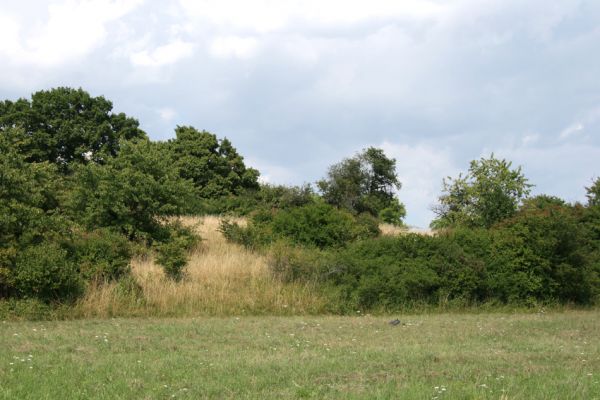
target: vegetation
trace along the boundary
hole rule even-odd
[[[93,97],[80,89],[60,88],[33,94],[31,99],[0,102],[0,314],[15,319],[22,313],[33,316],[162,316],[256,314],[383,312],[411,309],[460,309],[485,306],[531,307],[568,305],[589,306],[600,302],[600,214],[597,178],[587,190],[588,204],[571,204],[547,194],[528,198],[532,186],[521,170],[505,160],[492,156],[471,162],[467,175],[445,179],[432,235],[419,235],[400,230],[406,211],[396,194],[401,185],[396,173],[396,162],[379,149],[369,148],[330,167],[326,177],[317,183],[318,192],[309,184],[297,187],[259,185],[258,171],[247,166],[230,141],[189,126],[176,127],[174,140],[153,143],[132,118],[112,112],[112,104],[102,97]],[[382,234],[381,224],[395,225],[394,234]],[[210,213],[226,214],[224,218],[206,217]]]
[[[354,157],[346,159],[330,167],[327,178],[321,180],[317,184],[326,202],[337,207],[345,209],[355,214],[368,213],[375,217],[381,216],[385,222],[401,225],[406,213],[404,207],[395,196],[394,190],[402,188],[396,174],[395,159],[387,158],[382,150],[370,147]]]
[[[73,399],[178,398],[185,399],[296,399],[300,398],[329,399],[516,399],[594,399],[600,395],[600,314],[596,310],[521,314],[484,314],[400,315],[397,327],[387,324],[392,317],[355,316],[251,317],[167,319],[121,319],[48,322],[13,322],[0,325],[0,399],[60,399],[67,395]]]
[[[443,180],[443,193],[439,199],[439,204],[433,210],[437,215],[437,219],[432,222],[432,227],[441,228],[450,226],[463,225],[469,227],[481,227],[488,228],[500,221],[514,215],[522,201],[529,193],[532,186],[522,173],[521,168],[511,169],[511,163],[505,160],[496,159],[492,153],[490,158],[471,161],[469,171],[464,177],[461,173],[456,179],[449,177]]]

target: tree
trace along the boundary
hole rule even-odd
[[[175,165],[179,168],[181,177],[192,180],[202,198],[215,198],[239,193],[245,189],[258,189],[258,171],[252,168],[247,168],[243,161],[243,157],[239,155],[228,139],[218,140],[215,135],[205,131],[199,131],[192,127],[184,126],[177,126],[176,131],[176,138],[169,141],[166,145]]]
[[[586,196],[588,199],[588,206],[592,207],[593,206],[600,206],[600,178],[597,178],[590,187],[586,187],[586,192],[587,192]]]
[[[469,170],[466,175],[459,174],[458,179],[449,177],[443,180],[443,193],[439,198],[439,204],[432,209],[438,216],[430,225],[435,228],[462,225],[470,227],[480,227],[489,228],[494,224],[515,214],[522,201],[530,192],[531,185],[522,173],[521,168],[511,169],[512,163],[505,160],[496,159],[493,154],[489,157],[471,161]]]
[[[370,147],[353,157],[342,160],[340,163],[332,165],[329,169],[327,178],[316,183],[327,203],[350,211],[356,214],[365,212],[377,217],[383,212],[386,217],[396,218],[390,222],[400,223],[405,214],[404,207],[395,196],[395,190],[402,188],[396,174],[395,159],[387,157],[381,149]]]
[[[0,102],[0,134],[5,134],[9,128],[16,127],[23,129],[24,137],[19,145],[19,149],[29,162],[42,162],[47,161],[60,165],[62,171],[68,171],[72,162],[85,163],[89,161],[104,162],[106,158],[115,156],[119,149],[120,140],[124,139],[129,140],[147,137],[145,133],[139,129],[138,121],[128,117],[122,113],[116,114],[112,112],[112,103],[101,96],[93,97],[83,90],[63,87],[37,92],[31,96],[31,101],[22,98],[14,102],[8,101]]]
[[[95,164],[82,165],[77,168],[72,180],[69,202],[69,209],[75,220],[87,229],[107,227],[124,234],[131,239],[143,239],[150,243],[169,233],[161,223],[163,217],[181,214],[192,195],[193,190],[192,183],[179,177],[178,171],[153,142],[142,140],[138,142],[123,142],[118,156],[108,160],[105,165]]]

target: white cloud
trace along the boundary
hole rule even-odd
[[[459,171],[455,166],[449,149],[440,148],[424,143],[413,145],[398,144],[385,141],[378,146],[384,150],[387,156],[395,158],[397,162],[397,171],[402,187],[398,195],[401,201],[407,206],[407,223],[425,228],[434,216],[429,207],[436,203],[440,194],[442,179],[448,176],[456,176]]]
[[[177,114],[177,113],[174,109],[170,108],[166,107],[168,108],[162,108],[158,110],[158,113],[160,117],[163,121],[168,122],[172,120]]]
[[[568,201],[583,201],[585,192],[584,186],[588,185],[591,178],[600,175],[600,146],[578,144],[562,143],[563,144],[542,148],[522,147],[499,149],[495,153],[498,158],[505,158],[513,162],[513,166],[522,166],[524,175],[535,185],[533,192],[537,194],[546,194],[558,196]]]
[[[574,136],[578,134],[584,129],[584,125],[583,124],[578,122],[569,126],[562,131],[561,130],[560,136],[559,134],[560,139],[566,139],[572,136]]]
[[[247,59],[254,55],[258,47],[258,41],[254,38],[250,37],[228,36],[219,36],[214,39],[210,45],[209,50],[210,54],[218,58],[232,58]]]
[[[523,146],[527,146],[536,144],[539,140],[540,139],[540,135],[538,134],[528,134],[524,136],[521,141]]]
[[[322,25],[350,24],[374,18],[396,18],[400,17],[421,19],[433,17],[445,13],[447,6],[443,3],[425,0],[372,0],[368,2],[360,0],[283,0],[273,1],[265,0],[247,1],[225,0],[179,0],[187,15],[196,18],[201,18],[221,27],[243,31],[251,31],[264,34],[285,29],[291,24],[296,23]]]
[[[166,65],[173,64],[184,58],[191,56],[193,53],[193,44],[179,40],[176,40],[165,45],[159,46],[152,50],[145,50],[134,53],[130,56],[130,61],[134,66],[151,67],[160,67]]]
[[[290,185],[298,181],[299,175],[295,173],[292,169],[265,161],[250,157],[245,159],[245,164],[250,167],[256,168],[260,173],[259,181],[262,183]]]
[[[19,17],[12,15],[0,15],[0,32],[2,36],[2,41],[0,45],[0,54],[15,65],[32,65],[45,68],[50,67],[55,67],[69,63],[86,55],[104,43],[107,35],[107,24],[124,16],[141,4],[142,0],[94,0],[82,1],[68,0],[61,3],[51,3],[47,8],[47,21],[40,26],[27,23],[19,23]]]

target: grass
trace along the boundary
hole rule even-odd
[[[386,320],[396,317],[250,317],[166,319],[125,319],[0,323],[0,399],[200,399],[277,399],[308,398],[359,399],[600,399],[600,311],[572,311],[564,313],[526,314],[488,314],[404,315],[399,326],[390,326]]]
[[[152,259],[136,258],[132,264],[133,277],[142,290],[141,295],[124,293],[121,286],[117,284],[90,286],[85,296],[72,311],[72,315],[78,317],[149,316],[162,317],[212,315],[265,314],[278,315],[315,314],[327,312],[328,300],[314,285],[302,283],[282,283],[270,274],[267,257],[226,241],[218,230],[220,220],[216,217],[192,218],[182,218],[184,223],[195,227],[204,241],[191,255],[186,270],[186,278],[180,282],[175,282],[165,277],[161,267]]]

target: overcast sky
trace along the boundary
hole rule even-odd
[[[201,1],[97,0],[15,1],[0,1],[0,99],[27,97],[34,91],[59,86],[79,87],[112,100],[116,111],[135,117],[153,140],[172,138],[175,125],[191,125],[231,139],[248,163],[260,170],[264,181],[286,184],[313,182],[325,175],[328,166],[369,146],[383,147],[388,155],[397,158],[397,170],[403,185],[398,195],[408,208],[407,223],[426,227],[432,217],[430,209],[440,192],[442,178],[467,169],[469,161],[492,153],[513,161],[536,186],[535,192],[556,195],[571,201],[585,200],[585,187],[600,174],[600,0],[451,0],[429,1],[345,0]]]

